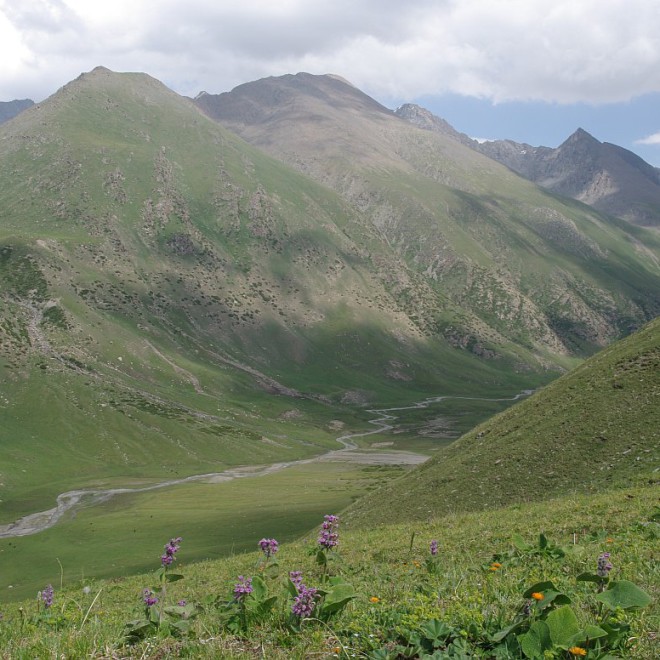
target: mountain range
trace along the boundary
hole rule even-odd
[[[657,315],[660,308],[660,240],[656,233],[547,192],[452,136],[415,127],[337,76],[291,75],[248,83],[227,94],[183,98],[145,74],[116,74],[100,66],[0,126],[0,415],[3,429],[1,517],[9,521],[44,505],[65,489],[130,478],[160,478],[241,464],[312,456],[336,444],[330,423],[340,413],[350,421],[362,406],[442,393],[502,393],[538,385]]]
[[[660,224],[660,169],[651,166],[631,151],[610,143],[602,143],[581,128],[577,129],[568,139],[557,148],[537,147],[508,140],[476,141],[457,131],[445,121],[425,109],[413,104],[405,104],[396,110],[396,114],[419,127],[446,135],[505,165],[518,174],[550,191],[578,200],[600,211],[643,226],[656,227]]]
[[[286,567],[314,576],[310,554],[285,547],[323,518],[372,490],[343,515],[346,531],[406,520],[401,530],[364,531],[365,559],[354,567],[362,584],[355,608],[409,600],[417,608],[430,576],[409,597],[389,589],[409,581],[413,549],[463,528],[454,556],[479,537],[482,549],[442,593],[470,580],[475,621],[483,619],[483,584],[481,564],[515,531],[534,534],[553,518],[552,535],[605,533],[604,510],[620,552],[634,548],[647,587],[651,553],[643,544],[657,465],[658,314],[660,307],[660,239],[656,231],[547,190],[477,150],[472,142],[435,118],[440,132],[384,107],[339,77],[302,74],[251,82],[225,94],[184,98],[144,73],[118,74],[99,66],[0,125],[0,551],[7,567],[0,582],[2,602],[31,596],[46,584],[75,584],[82,624],[67,622],[62,635],[77,634],[75,655],[107,652],[153,574],[127,586],[101,585],[80,596],[90,580],[151,570],[165,538],[185,537],[185,574],[207,595],[224,593],[233,575],[248,575],[244,555],[262,536],[279,538]],[[0,626],[3,648],[37,657],[52,650],[53,633],[20,621],[3,606],[7,625]],[[213,657],[238,649],[181,637],[175,651]],[[511,504],[493,515],[432,522],[427,518]],[[419,469],[401,463],[412,451],[435,456]],[[189,562],[232,554],[228,564],[192,567]],[[572,498],[534,509],[525,502],[563,496]],[[219,627],[211,608],[203,614],[204,631]],[[292,656],[278,623],[276,648]],[[516,591],[531,578],[508,574]],[[538,388],[524,403],[490,417]],[[113,632],[88,634],[101,623]],[[595,540],[589,542],[590,562],[597,556]],[[640,485],[624,495],[613,488]]]
[[[11,119],[27,108],[35,104],[31,99],[24,99],[22,100],[16,100],[4,102],[0,102],[0,124]]]
[[[477,141],[453,128],[448,122],[417,105],[408,103],[396,109],[394,113],[419,127],[446,135],[505,165],[520,175],[553,192],[578,200],[603,212],[642,226],[657,227],[660,223],[660,168],[653,167],[631,151],[611,143],[601,142],[580,127],[557,148],[535,146],[506,139],[498,140]],[[31,99],[0,102],[0,124],[10,119],[20,112],[34,104]],[[213,94],[206,100],[207,92],[201,92],[195,100],[203,110],[212,102]],[[337,76],[331,76],[337,80],[343,80]]]

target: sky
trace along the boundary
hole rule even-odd
[[[511,139],[529,144],[556,147],[580,126],[598,139],[630,149],[652,164],[660,167],[660,0],[77,0],[0,0],[0,102],[25,97],[39,102],[80,74],[100,64],[115,71],[140,71],[152,75],[180,94],[194,96],[199,92],[220,93],[259,78],[301,72],[338,74],[392,110],[405,102],[417,103],[450,122],[456,129],[478,139]]]

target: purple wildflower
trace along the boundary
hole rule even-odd
[[[153,605],[157,604],[159,600],[153,591],[146,587],[143,591],[143,600],[144,604],[148,607],[152,607]]]
[[[438,541],[436,540],[432,540],[430,544],[430,552],[432,556],[436,556],[438,552]]]
[[[339,542],[338,537],[338,530],[339,520],[338,516],[332,515],[325,515],[318,538],[318,544],[325,549],[330,549],[337,546]]]
[[[246,578],[240,574],[238,577],[238,582],[236,583],[233,591],[235,599],[239,601],[249,594],[253,592],[252,582],[252,578]]]
[[[259,543],[260,548],[264,553],[267,559],[276,554],[278,550],[278,541],[274,539],[269,539],[263,538]]]
[[[606,552],[601,554],[598,558],[597,563],[597,575],[602,578],[606,578],[608,575],[610,570],[612,570],[613,566],[609,561],[610,553]]]
[[[302,572],[300,571],[291,571],[289,574],[289,578],[296,588],[298,591],[302,583]]]
[[[177,605],[181,607],[182,607],[186,606],[187,602],[185,599],[181,599],[183,600],[178,601]]]
[[[170,541],[164,546],[165,552],[161,557],[161,561],[163,566],[170,566],[175,559],[175,555],[179,548],[182,538],[180,537],[170,539]]]
[[[41,598],[46,609],[50,608],[53,604],[54,592],[52,585],[48,584],[41,593]]]
[[[298,587],[298,594],[295,598],[292,607],[292,613],[302,619],[311,616],[316,604],[316,600],[318,596],[317,589],[307,587],[301,582]]]

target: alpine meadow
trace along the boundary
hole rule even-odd
[[[299,73],[249,82],[226,93],[182,97],[145,73],[116,73],[99,66],[68,83],[43,102],[2,104],[0,138],[0,658],[500,658],[651,658],[657,655],[660,421],[660,245],[655,167],[579,131],[560,148],[519,157],[516,143],[478,144],[416,105],[390,111],[339,76]],[[620,194],[609,196],[591,184],[615,160]]]

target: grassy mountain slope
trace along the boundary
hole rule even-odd
[[[475,428],[453,444],[440,450],[433,459],[410,474],[365,497],[349,510],[349,517],[356,524],[380,524],[411,519],[423,519],[452,512],[495,508],[519,502],[552,498],[571,492],[591,492],[648,480],[657,484],[660,457],[660,320],[655,320],[628,338],[614,344],[529,398]]]
[[[257,552],[191,565],[192,540],[184,536],[174,570],[184,578],[168,587],[167,602],[204,603],[204,611],[192,621],[190,634],[176,638],[160,632],[133,646],[122,646],[123,624],[141,617],[141,590],[158,582],[154,572],[111,582],[83,579],[60,589],[57,570],[46,580],[56,587],[50,621],[33,619],[38,609],[34,598],[18,604],[0,600],[0,659],[51,657],[54,649],[65,657],[132,658],[186,657],[205,658],[306,658],[395,657],[395,644],[406,634],[419,632],[426,621],[437,619],[455,631],[473,651],[448,657],[494,657],[493,653],[478,656],[475,646],[511,623],[524,604],[523,591],[541,580],[551,580],[558,590],[569,596],[580,625],[601,623],[594,599],[596,584],[575,582],[577,574],[594,571],[598,555],[606,550],[614,567],[610,578],[631,580],[654,598],[654,603],[638,612],[618,612],[618,620],[632,624],[623,649],[614,656],[644,660],[655,657],[660,593],[656,560],[658,523],[651,520],[658,497],[653,488],[645,487],[515,506],[486,512],[452,515],[421,523],[413,521],[371,530],[352,531],[341,523],[339,557],[331,562],[331,570],[355,588],[356,598],[327,624],[311,619],[298,628],[289,624],[291,601],[285,594],[284,579],[290,570],[302,571],[306,585],[321,585],[321,571],[308,551],[315,541],[311,537],[280,546],[276,568],[261,573]],[[239,635],[227,630],[213,601],[229,599],[238,575],[265,577],[270,594],[279,598],[271,613]],[[551,543],[565,548],[563,559],[531,552],[504,558],[513,548],[514,534],[533,545],[542,531]],[[431,538],[438,541],[439,570],[430,574],[425,567]],[[162,539],[151,539],[152,566],[156,567]],[[489,570],[494,554],[499,554],[502,565],[498,571]],[[119,542],[115,548],[115,559],[129,551]],[[586,659],[599,657],[591,642],[591,649]],[[257,532],[252,547],[256,549],[261,534]]]
[[[389,283],[390,276],[404,279],[416,294],[431,299],[434,293],[360,221],[359,213],[334,193],[253,148],[199,113],[191,103],[144,74],[117,74],[100,67],[67,85],[51,98],[27,110],[0,128],[0,411],[2,434],[0,521],[9,522],[26,513],[52,506],[55,495],[69,488],[167,478],[220,470],[228,466],[303,458],[338,447],[329,423],[339,416],[345,424],[358,423],[353,402],[399,402],[442,392],[513,393],[548,376],[538,373],[515,374],[513,363],[535,364],[531,351],[513,346],[507,360],[487,364],[470,352],[454,349],[443,338],[425,335]],[[436,295],[433,305],[445,305]]]
[[[390,247],[433,295],[420,296],[410,279],[391,274],[391,292],[407,307],[424,333],[443,336],[455,345],[489,358],[499,353],[510,341],[552,361],[560,355],[585,355],[623,335],[659,313],[660,241],[655,233],[598,215],[586,206],[547,193],[450,136],[421,129],[396,115],[337,77],[299,74],[253,81],[221,95],[202,94],[195,102],[210,116],[259,147],[336,190],[361,213],[382,244]],[[440,309],[433,301],[440,297],[448,300]]]

